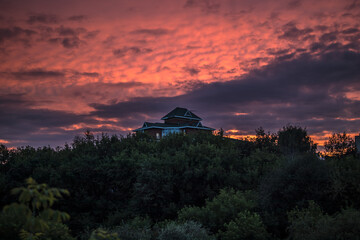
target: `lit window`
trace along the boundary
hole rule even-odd
[[[156,133],[156,139],[160,139],[160,133]]]

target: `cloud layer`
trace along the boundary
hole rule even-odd
[[[268,1],[197,0],[171,1],[108,1],[101,5],[96,1],[75,1],[64,0],[63,4],[39,0],[31,3],[27,1],[3,1],[0,5],[0,106],[0,140],[10,146],[32,145],[37,146],[48,145],[55,146],[71,140],[73,136],[89,129],[97,133],[105,132],[125,134],[141,125],[143,121],[157,121],[175,106],[187,107],[205,119],[204,124],[216,128],[223,128],[233,135],[243,136],[252,135],[259,126],[274,132],[287,123],[298,124],[305,127],[318,140],[323,140],[328,133],[344,131],[355,133],[359,131],[360,111],[360,55],[360,5],[355,1]]]

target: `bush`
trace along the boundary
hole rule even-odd
[[[239,213],[236,219],[232,220],[231,222],[225,225],[225,231],[221,231],[218,235],[221,240],[235,240],[239,239],[244,240],[263,240],[268,239],[268,233],[267,233],[264,225],[261,220],[260,216],[256,213],[252,213],[248,211],[244,211]]]
[[[192,220],[200,223],[204,226],[210,229],[211,233],[216,233],[220,229],[224,229],[224,224],[227,223],[236,218],[238,213],[245,210],[252,210],[255,206],[255,201],[252,200],[253,196],[252,196],[251,192],[246,192],[236,191],[232,189],[228,190],[221,190],[219,195],[212,200],[211,201],[207,200],[205,207],[186,207],[180,210],[178,218],[183,221],[188,220]]]
[[[201,224],[191,221],[190,221],[180,224],[175,222],[171,222],[166,225],[161,231],[157,239],[158,240],[215,240],[214,236],[210,236],[204,228],[202,228]]]
[[[123,240],[150,240],[151,238],[151,221],[147,218],[143,219],[138,217],[128,222],[117,227],[115,227],[114,232],[116,232],[120,239]]]
[[[290,161],[264,178],[260,186],[259,200],[262,211],[264,222],[269,231],[280,237],[286,237],[286,228],[288,227],[287,216],[287,212],[293,209],[297,206],[300,208],[306,207],[308,200],[313,200],[324,205],[329,204],[328,194],[328,190],[330,187],[330,178],[328,168],[326,162],[318,159],[314,156],[310,155],[305,155],[300,158]]]
[[[353,209],[346,209],[338,213],[331,216],[324,214],[319,206],[312,202],[311,201],[309,207],[301,210],[297,209],[292,210],[289,214],[290,227],[289,228],[290,239],[295,240],[301,240],[305,239],[310,240],[358,240],[360,235],[360,211]]]

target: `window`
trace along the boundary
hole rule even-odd
[[[156,139],[160,139],[160,133],[156,133]]]
[[[162,133],[164,137],[165,136],[170,134],[179,133],[180,133],[180,129],[176,128],[166,128],[168,129],[164,129]]]

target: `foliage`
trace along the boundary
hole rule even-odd
[[[331,189],[330,191],[332,199],[336,202],[337,207],[333,210],[338,210],[343,207],[354,207],[360,210],[360,201],[359,203],[360,195],[360,180],[359,176],[360,170],[360,158],[350,155],[348,155],[341,158],[334,158],[327,161],[330,168]]]
[[[288,226],[286,213],[296,206],[303,207],[306,205],[308,200],[315,200],[326,205],[328,202],[328,191],[330,187],[329,171],[325,161],[317,159],[316,156],[309,155],[305,155],[292,161],[287,162],[263,179],[259,191],[259,201],[263,214],[264,220],[267,225],[269,230],[279,236],[286,236],[285,228]]]
[[[329,216],[325,214],[322,210],[319,205],[318,205],[313,201],[309,201],[309,206],[301,210],[296,208],[288,213],[288,216],[290,224],[288,230],[290,233],[290,239],[298,240],[307,239],[310,237],[313,239],[313,234],[317,231],[318,225],[320,221],[326,223],[329,221]]]
[[[12,194],[19,195],[18,203],[13,203],[4,207],[1,215],[0,216],[0,228],[2,232],[1,236],[7,236],[16,239],[18,235],[22,239],[48,239],[51,235],[51,239],[72,239],[68,232],[68,228],[60,223],[64,221],[69,220],[70,216],[66,213],[51,208],[56,201],[64,195],[70,195],[67,190],[55,188],[50,188],[45,184],[38,184],[33,178],[28,178],[26,181],[27,187],[21,187],[11,190]]]
[[[317,147],[313,142],[308,135],[306,130],[301,127],[289,125],[287,125],[282,128],[278,133],[278,143],[281,150],[285,155],[289,157],[289,159],[293,160],[297,154],[306,153],[306,152],[310,152],[314,153]]]
[[[242,168],[244,169],[244,173],[241,176],[242,181],[248,186],[248,189],[257,189],[262,181],[263,177],[267,175],[280,166],[284,161],[284,157],[280,156],[277,154],[272,152],[268,152],[264,150],[256,149],[248,156],[243,159],[242,163]]]
[[[115,227],[113,231],[116,232],[119,237],[123,240],[150,240],[152,236],[151,226],[151,222],[149,218],[143,218],[137,217],[127,222]]]
[[[325,147],[326,155],[329,156],[334,157],[338,157],[342,155],[354,154],[356,150],[355,146],[355,142],[351,137],[351,136],[345,133],[345,132],[343,133],[333,133],[325,143],[324,145]]]
[[[5,145],[1,144],[0,145],[0,164],[5,164],[7,161],[9,157],[9,151]]]
[[[200,223],[207,228],[211,230],[212,233],[217,233],[221,229],[225,228],[225,224],[229,222],[237,217],[238,213],[247,210],[253,210],[256,204],[253,197],[251,192],[246,192],[236,191],[231,189],[229,190],[221,190],[218,196],[211,200],[207,200],[204,207],[186,207],[182,209],[179,213],[179,220],[184,221],[188,220],[192,220]]]
[[[264,240],[269,238],[269,234],[268,234],[262,221],[260,217],[257,213],[252,213],[249,211],[245,211],[238,213],[237,217],[233,220],[226,224],[225,225],[225,231],[220,231],[218,235],[221,240],[235,240],[239,239],[246,240]]]
[[[90,240],[122,240],[118,237],[117,233],[111,233],[106,230],[99,228],[95,230],[94,230],[91,235],[89,239]]]
[[[286,239],[290,232],[286,231],[294,222],[289,222],[287,212],[296,209],[306,209],[309,200],[315,201],[330,220],[338,216],[350,216],[350,212],[354,214],[360,209],[360,191],[359,186],[360,160],[358,154],[341,154],[335,157],[327,157],[326,161],[320,160],[315,151],[315,147],[304,128],[289,125],[283,128],[276,134],[267,133],[261,128],[256,130],[256,138],[252,140],[237,140],[216,135],[206,134],[170,135],[158,141],[144,134],[123,136],[109,135],[94,136],[89,130],[84,136],[77,136],[72,143],[61,148],[42,147],[37,149],[28,146],[15,149],[7,149],[5,145],[0,145],[0,207],[9,206],[14,207],[0,213],[0,239],[20,239],[19,233],[21,229],[26,230],[24,237],[28,236],[29,229],[24,227],[28,219],[35,218],[46,222],[48,227],[36,238],[43,239],[71,239],[70,232],[79,240],[87,240],[94,230],[107,228],[107,234],[115,234],[122,239],[156,239],[166,226],[172,223],[178,226],[188,221],[196,221],[215,235],[221,231],[223,236],[229,236],[245,234],[262,233],[262,225],[277,239]],[[44,191],[38,190],[39,194],[47,196],[46,200],[42,200],[50,217],[46,220],[43,206],[33,209],[32,202],[12,204],[17,200],[15,196],[8,194],[11,190],[22,186],[24,176],[31,176],[39,182],[45,182],[58,189],[68,189],[72,194],[60,202],[49,203],[53,198]],[[64,224],[60,212],[69,212],[72,218]],[[333,230],[324,227],[328,232]]]
[[[215,240],[214,236],[210,236],[204,228],[202,228],[201,224],[191,221],[186,221],[188,222],[181,223],[171,222],[166,225],[161,231],[157,239],[158,240]]]
[[[290,239],[297,240],[307,239],[312,240],[344,240],[346,239],[355,240],[359,239],[360,233],[360,211],[352,209],[346,209],[331,216],[324,213],[318,205],[313,202],[310,202],[309,207],[301,210],[297,209],[292,210],[289,214],[290,228],[289,226]]]
[[[266,133],[264,129],[261,127],[255,130],[256,134],[255,142],[256,144],[256,148],[262,150],[262,151],[267,150],[265,151],[273,153],[277,153],[279,152],[279,148],[277,144],[278,137],[276,134]]]

